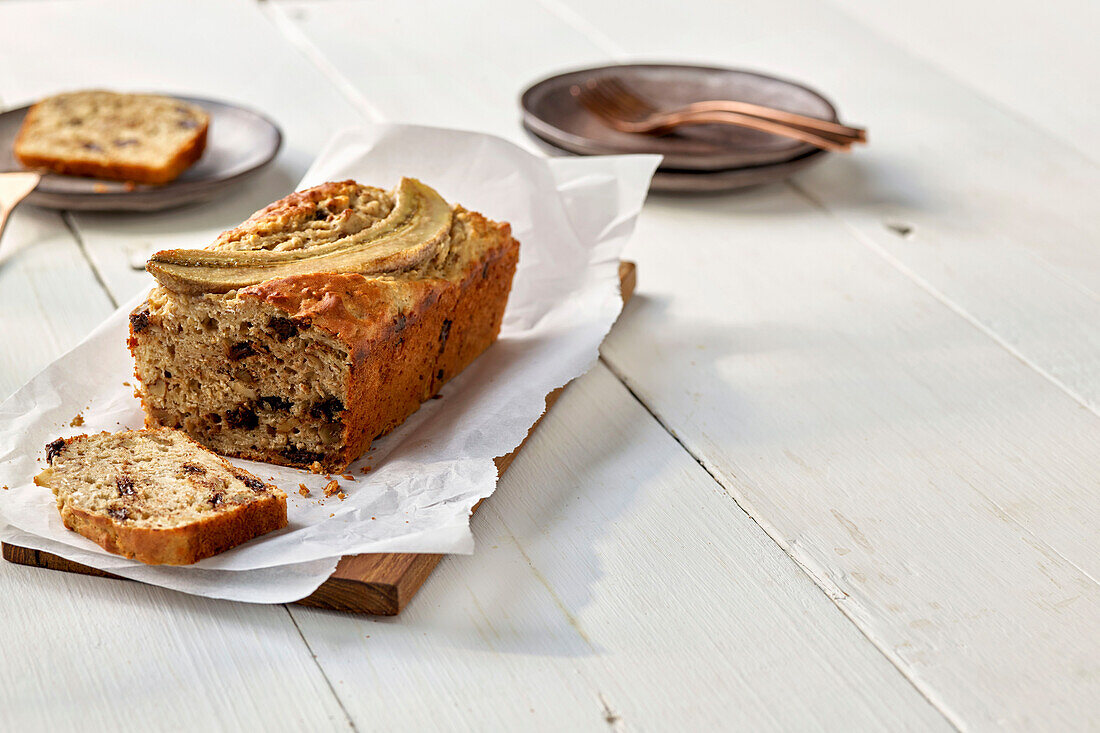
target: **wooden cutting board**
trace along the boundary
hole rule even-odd
[[[439,554],[384,553],[344,556],[334,572],[312,595],[300,600],[300,604],[343,611],[392,616],[398,614],[414,596],[442,558]],[[3,559],[19,564],[110,578],[120,577],[94,568],[82,565],[52,554],[1,542]],[[636,282],[636,269],[633,262],[621,262],[619,272],[624,303],[632,296]],[[526,443],[526,439],[513,452],[496,459],[498,476],[502,475]],[[552,391],[546,398],[547,409],[551,408],[565,387]],[[529,430],[528,439],[541,421],[541,417]]]

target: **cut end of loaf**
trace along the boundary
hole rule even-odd
[[[218,453],[307,468],[317,461],[329,468],[346,450],[343,385],[349,356],[347,348],[330,334],[312,327],[309,317],[296,317],[260,301],[237,294],[180,298],[159,287],[130,317],[131,341],[143,402],[151,423],[181,429]]]

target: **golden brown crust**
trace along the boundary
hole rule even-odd
[[[201,157],[205,149],[210,122],[203,121],[192,141],[178,152],[162,167],[154,167],[116,163],[110,164],[42,155],[30,154],[23,149],[22,142],[23,137],[33,123],[38,105],[33,105],[28,112],[14,142],[14,154],[22,165],[29,168],[42,169],[65,175],[124,181],[143,184],[158,185],[173,181]]]
[[[335,198],[348,197],[360,186],[353,179],[339,182],[329,182],[293,193],[260,209],[239,225],[220,234],[213,246],[238,240],[249,235],[266,235],[287,230],[299,221],[312,217],[318,203]]]
[[[158,529],[127,526],[104,515],[94,514],[65,505],[59,509],[65,526],[95,542],[108,551],[146,564],[187,565],[225,551],[263,534],[286,527],[286,498],[282,495],[272,495],[267,498],[235,507],[183,527],[167,529]]]
[[[286,312],[291,319],[304,320],[336,336],[348,349],[351,361],[344,422],[345,451],[321,462],[327,472],[342,472],[367,449],[373,440],[395,428],[495,341],[500,328],[518,258],[519,244],[511,235],[510,225],[494,223],[479,214],[469,212],[471,235],[492,242],[481,258],[472,261],[453,279],[394,280],[369,278],[352,274],[315,274],[265,282],[239,291],[241,296],[258,298]],[[292,462],[281,454],[260,450],[235,454],[241,457],[306,468],[306,464]]]
[[[194,522],[175,528],[154,528],[137,526],[105,515],[76,508],[67,502],[59,500],[58,509],[65,527],[95,542],[109,552],[148,564],[187,565],[217,554],[269,532],[283,528],[287,525],[286,494],[274,485],[263,483],[268,495],[245,504],[231,506]],[[70,443],[88,436],[83,434],[52,442],[47,447],[47,460]],[[46,468],[33,479],[36,485],[53,489],[54,468]],[[217,457],[220,463],[240,479],[260,480],[250,473],[234,466],[221,457]],[[207,450],[192,439],[188,438],[198,450]]]

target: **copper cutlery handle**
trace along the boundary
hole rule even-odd
[[[689,112],[728,112],[744,114],[778,122],[788,123],[809,130],[833,134],[860,142],[866,142],[866,129],[849,126],[830,121],[755,104],[730,100],[710,100],[690,104],[678,111]]]
[[[643,132],[647,126],[654,132],[671,130],[678,126],[705,124],[727,124],[756,130],[794,139],[834,152],[844,152],[849,150],[852,141],[842,142],[799,128],[749,115],[726,111],[714,111],[712,112],[678,112],[655,115],[644,123],[625,123],[629,125],[638,125],[634,131]]]

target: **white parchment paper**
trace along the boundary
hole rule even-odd
[[[342,131],[330,141],[298,188],[346,178],[390,188],[404,175],[415,176],[436,188],[448,200],[510,223],[521,244],[520,260],[499,341],[442,390],[443,399],[431,400],[348,470],[354,481],[337,477],[347,498],[321,498],[325,477],[267,464],[233,461],[265,479],[272,478],[288,495],[289,527],[188,567],[151,567],[113,555],[62,526],[51,492],[33,485],[33,476],[43,468],[44,444],[59,436],[140,427],[144,418],[127,382],[133,382],[131,358],[125,346],[128,314],[145,296],[123,306],[73,350],[61,357],[0,405],[0,486],[0,515],[3,541],[49,552],[126,577],[190,593],[251,602],[286,602],[309,595],[332,571],[341,555],[370,552],[470,553],[474,547],[468,521],[472,505],[495,490],[496,474],[493,458],[514,450],[543,411],[545,395],[588,370],[596,358],[598,347],[621,309],[617,275],[621,249],[631,233],[659,156],[629,156],[543,159],[499,138],[477,133],[404,125],[379,125]],[[310,499],[297,494],[300,482],[313,490]],[[78,412],[86,420],[82,427],[69,427]]]

